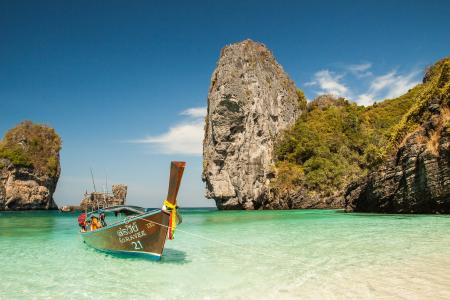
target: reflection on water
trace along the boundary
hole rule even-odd
[[[16,239],[27,238],[38,238],[42,239],[49,238],[54,230],[57,219],[55,216],[59,212],[32,212],[27,211],[23,212],[4,212],[0,213],[0,238],[7,237],[11,237]]]

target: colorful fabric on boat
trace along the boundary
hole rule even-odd
[[[168,232],[168,237],[171,241],[174,237],[174,233],[176,228],[177,222],[177,217],[176,205],[171,203],[166,200],[165,202],[164,200],[164,206],[165,204],[166,208],[170,209],[169,225]]]
[[[91,219],[91,231],[97,230],[98,229],[102,227],[100,223],[98,218],[94,216],[92,216]]]
[[[78,222],[80,226],[84,226],[85,224],[86,219],[86,215],[87,214],[84,213],[80,214],[78,218]]]

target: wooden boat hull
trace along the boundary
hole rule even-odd
[[[116,253],[122,253],[142,255],[150,258],[159,260],[162,254],[166,240],[169,222],[169,213],[161,210],[156,210],[143,214],[128,218],[120,222],[96,230],[81,233],[84,241],[88,245],[98,250]]]

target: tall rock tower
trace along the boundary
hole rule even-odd
[[[206,183],[206,197],[214,199],[219,209],[258,209],[263,207],[268,200],[268,189],[270,181],[274,176],[273,172],[274,154],[274,143],[279,133],[293,123],[301,112],[299,106],[296,86],[276,61],[271,52],[262,44],[247,39],[242,42],[230,45],[223,48],[216,68],[212,75],[208,98],[208,113],[206,119],[205,134],[203,148],[203,179]]]

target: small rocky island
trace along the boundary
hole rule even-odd
[[[216,68],[212,76],[208,96],[208,111],[206,119],[203,149],[203,179],[206,183],[206,197],[214,199],[219,209],[284,209],[307,208],[345,208],[349,211],[403,213],[450,213],[450,157],[449,153],[450,79],[450,57],[441,60],[427,70],[423,82],[410,90],[404,95],[365,107],[332,95],[322,95],[307,103],[305,97],[275,60],[271,52],[261,43],[247,40],[224,47],[222,51]]]
[[[88,193],[86,192],[80,204],[80,208],[83,210],[88,210],[97,209],[97,206],[101,208],[114,206],[119,205],[124,205],[126,200],[127,190],[127,185],[121,184],[112,184],[112,194],[109,193],[95,192]]]
[[[46,210],[57,209],[53,196],[60,174],[60,165],[59,154],[61,147],[61,140],[55,130],[45,125],[34,124],[29,121],[25,121],[8,131],[0,143],[0,211],[5,210]]]

